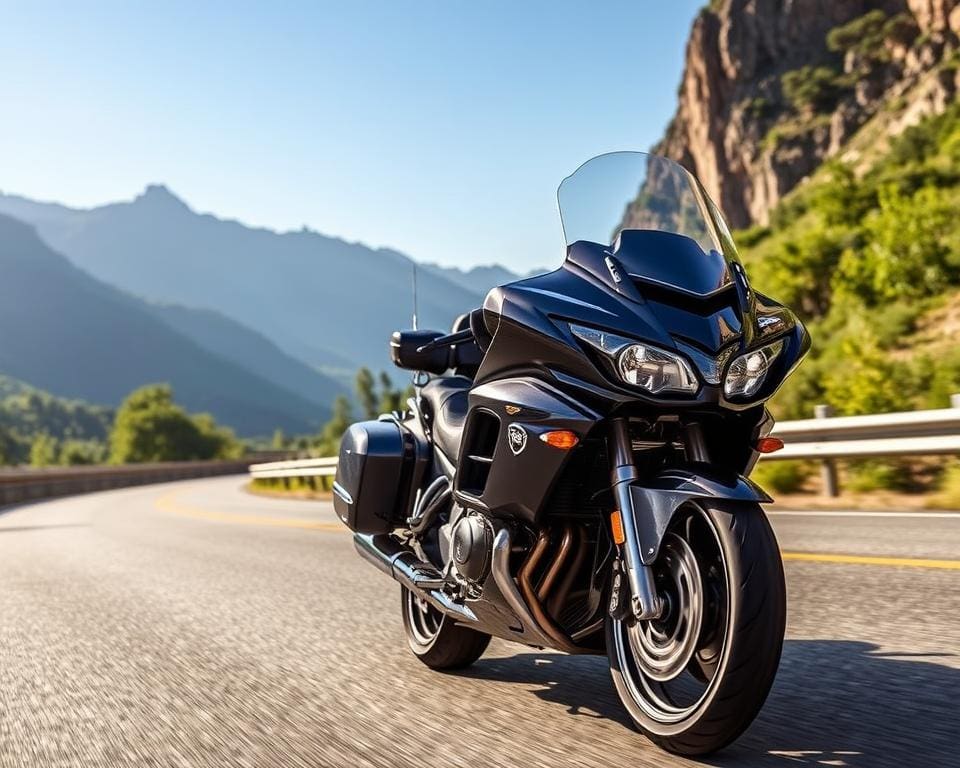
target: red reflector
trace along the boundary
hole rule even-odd
[[[763,454],[769,454],[780,450],[784,447],[784,443],[781,439],[774,437],[766,437],[758,440],[756,444],[756,450]]]
[[[546,432],[540,435],[540,439],[544,442],[553,447],[564,450],[570,450],[578,444],[579,440],[578,436],[571,431],[567,430],[554,431]]]

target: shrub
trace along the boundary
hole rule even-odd
[[[929,507],[945,509],[960,509],[960,464],[954,463],[945,470],[941,478],[939,486],[939,492],[929,498],[927,505]]]
[[[854,317],[834,343],[829,355],[825,355],[823,380],[825,400],[841,415],[856,415],[908,410],[912,407],[913,378],[910,370],[883,351],[866,317]]]
[[[815,67],[809,65],[786,72],[781,76],[781,85],[784,97],[796,112],[821,112],[829,110],[835,104],[840,92],[838,84],[838,71],[825,65]]]
[[[896,461],[862,460],[864,461],[851,462],[845,484],[852,492],[863,493],[885,490],[894,491],[907,491],[912,487],[910,469],[902,463]]]
[[[815,471],[813,466],[808,462],[786,460],[788,461],[761,461],[750,477],[763,488],[778,493],[795,493],[801,490],[807,481]]]
[[[960,270],[953,243],[955,236],[955,204],[952,195],[932,187],[926,187],[911,195],[905,195],[890,184],[879,191],[879,208],[870,213],[863,222],[864,248],[846,250],[840,262],[835,287],[851,292],[869,305],[905,298],[921,298],[942,292],[947,286],[958,282]]]
[[[58,442],[55,438],[46,433],[40,433],[34,437],[30,449],[30,465],[36,467],[46,467],[58,464]]]
[[[72,440],[64,440],[60,447],[58,458],[58,463],[65,466],[98,464],[106,462],[107,457],[107,449],[105,444],[91,440]]]
[[[826,40],[828,49],[837,53],[844,53],[848,51],[854,51],[860,54],[875,57],[882,53],[886,31],[887,19],[886,13],[879,9],[875,9],[841,26],[832,29],[827,35]]]
[[[231,430],[218,426],[209,414],[191,415],[173,401],[173,393],[170,385],[161,384],[142,387],[129,395],[118,410],[110,439],[110,462],[117,463],[235,458],[242,450]]]

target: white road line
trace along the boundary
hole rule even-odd
[[[887,512],[883,511],[841,510],[812,510],[808,511],[792,510],[775,510],[766,512],[768,516],[816,517],[859,517],[882,518],[931,518],[960,520],[960,512],[908,511]]]

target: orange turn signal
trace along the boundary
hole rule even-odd
[[[622,519],[621,512],[617,510],[612,512],[610,516],[612,536],[615,544],[622,545],[625,541],[625,537]]]
[[[780,450],[784,447],[784,443],[781,439],[774,437],[765,437],[758,440],[755,447],[758,452],[764,454],[772,453]]]
[[[553,447],[564,450],[568,450],[573,448],[579,443],[579,438],[574,432],[567,430],[558,430],[543,433],[539,436],[542,441]]]

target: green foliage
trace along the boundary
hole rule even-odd
[[[112,422],[112,411],[108,408],[56,397],[10,377],[0,375],[0,464],[16,464],[29,462],[34,439],[39,435],[45,435],[59,442],[76,441],[104,444]],[[48,464],[57,463],[57,460],[47,460]]]
[[[231,430],[218,426],[209,414],[191,415],[173,401],[173,392],[169,385],[159,384],[142,387],[129,395],[118,410],[114,426],[110,436],[110,462],[117,463],[235,458],[242,450]]]
[[[938,354],[935,359],[925,354],[918,355],[913,362],[913,368],[917,372],[920,394],[920,408],[949,408],[951,396],[960,392],[960,349],[953,349],[945,353]]]
[[[746,101],[744,105],[745,111],[752,120],[759,120],[768,117],[775,112],[775,105],[768,99],[762,96],[758,96]]]
[[[845,250],[837,272],[836,286],[839,291],[850,291],[870,306],[897,299],[920,298],[941,293],[949,286],[960,282],[960,255],[957,251],[956,206],[956,192],[925,187],[912,194],[903,194],[894,185],[884,185],[877,191],[878,207],[865,217],[863,224],[864,248]]]
[[[914,388],[911,370],[900,361],[895,360],[883,349],[867,318],[863,316],[855,316],[839,336],[829,355],[830,364],[824,373],[823,379],[825,400],[840,414],[847,415],[870,414],[911,409]]]
[[[379,411],[383,413],[402,412],[407,409],[406,406],[407,400],[414,396],[414,389],[412,385],[408,385],[405,389],[397,389],[393,388],[392,381],[387,373],[381,371],[380,378],[380,402]]]
[[[950,509],[960,509],[960,463],[954,463],[948,466],[941,477],[938,493],[930,498],[928,506],[933,508]]]
[[[46,467],[58,464],[59,447],[56,439],[45,433],[40,433],[34,437],[30,449],[30,465],[34,467]]]
[[[394,388],[391,378],[386,372],[381,372],[376,380],[373,375],[367,368],[360,368],[355,380],[357,401],[360,407],[361,418],[374,419],[383,413],[402,412],[406,409],[406,402],[414,393],[413,387],[409,386],[403,390]],[[340,396],[335,400],[332,418],[323,428],[311,450],[319,455],[326,456],[337,455],[341,437],[354,420],[350,400],[344,396]]]
[[[757,483],[763,488],[773,492],[786,494],[799,492],[816,470],[809,462],[789,461],[761,461],[751,475],[751,479]]]
[[[919,316],[941,297],[960,288],[960,170],[960,104],[953,105],[943,114],[923,121],[892,142],[889,151],[870,168],[859,172],[837,160],[824,165],[812,179],[786,198],[773,213],[768,227],[755,227],[738,236],[741,254],[757,289],[798,309],[810,328],[815,343],[810,357],[778,394],[771,406],[779,419],[809,417],[812,403],[829,402],[841,413],[864,413],[947,405],[949,395],[960,390],[960,352],[938,353],[936,359],[903,347]]]
[[[828,33],[826,38],[828,49],[834,52],[841,53],[852,51],[862,55],[876,57],[881,55],[885,38],[888,30],[887,25],[888,21],[886,13],[878,8],[841,26],[834,28]]]
[[[252,491],[264,491],[275,494],[280,493],[293,493],[299,495],[310,495],[317,494],[324,495],[332,489],[333,477],[303,477],[301,478],[260,478],[251,480],[249,486]]]
[[[332,418],[323,428],[316,448],[318,453],[323,456],[333,456],[338,455],[340,439],[349,426],[353,423],[352,407],[349,399],[345,395],[340,395],[335,399]]]
[[[909,468],[901,462],[885,460],[863,460],[851,463],[844,481],[845,487],[856,493],[863,493],[877,491],[909,491],[911,487]]]
[[[782,93],[789,104],[796,112],[813,113],[824,112],[833,107],[839,95],[838,72],[833,68],[826,66],[806,66],[784,73],[781,78]]]
[[[378,415],[377,404],[378,406],[378,398],[375,389],[375,381],[373,375],[366,367],[362,367],[358,372],[355,381],[355,387],[358,401],[363,417],[369,419],[375,419]]]
[[[916,40],[919,33],[919,28],[913,15],[905,12],[896,15],[887,20],[882,29],[882,36],[885,41],[889,41],[897,43],[901,45],[908,45],[912,43]]]
[[[757,247],[752,259],[752,278],[758,286],[775,286],[777,299],[800,310],[808,317],[824,316],[829,307],[832,294],[832,275],[843,255],[856,242],[856,231],[841,225],[830,225],[814,218],[804,227],[787,237],[773,236]]]
[[[81,465],[91,465],[105,463],[107,459],[107,447],[105,443],[91,440],[85,440],[67,439],[60,444],[58,456],[58,464],[66,466]]]

